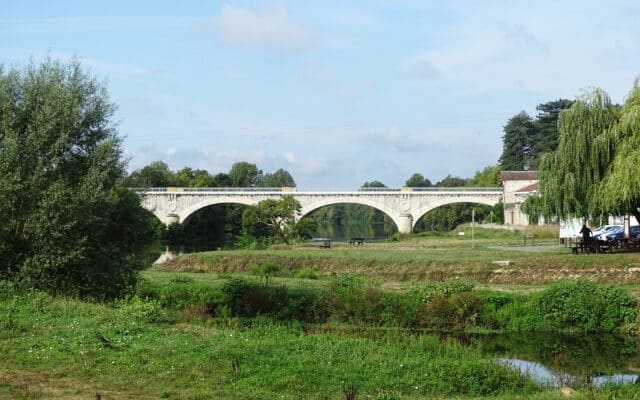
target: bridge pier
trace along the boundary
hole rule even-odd
[[[168,226],[174,223],[181,223],[179,215],[178,215],[174,213],[168,213],[162,218],[160,218],[161,222]]]
[[[413,224],[413,217],[410,213],[406,213],[400,215],[397,222],[398,232],[401,235],[408,235],[412,232]]]

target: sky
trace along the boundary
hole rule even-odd
[[[309,0],[305,1],[119,0],[101,1],[73,0],[3,0],[0,9],[0,62],[7,67],[19,67],[51,57],[67,63],[75,56],[89,72],[107,85],[111,100],[118,105],[116,120],[130,171],[161,160],[173,170],[189,167],[215,173],[228,172],[234,162],[246,161],[269,173],[281,168],[290,172],[301,190],[354,190],[367,181],[378,180],[390,187],[400,187],[413,173],[420,173],[435,183],[448,175],[470,178],[479,170],[497,163],[502,150],[503,128],[508,119],[523,110],[535,117],[536,105],[561,98],[573,99],[596,87],[606,90],[614,102],[623,103],[640,70],[640,3],[635,0],[474,1],[380,0],[361,1]]]

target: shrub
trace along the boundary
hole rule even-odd
[[[265,284],[269,284],[269,281],[271,277],[275,276],[279,273],[280,269],[280,265],[274,261],[268,260],[262,264],[261,269],[261,273],[263,276],[265,280]]]
[[[125,300],[121,300],[119,303],[120,310],[123,316],[133,321],[140,322],[164,322],[168,319],[165,311],[159,302],[155,300],[144,300],[137,296],[133,296],[131,299]]]
[[[298,278],[305,279],[315,280],[319,278],[318,272],[310,268],[304,268],[300,269],[297,274],[296,274]]]
[[[538,294],[534,299],[535,307],[540,316],[552,324],[562,328],[577,329],[585,331],[611,331],[626,323],[633,323],[637,315],[635,301],[625,289],[615,286],[599,285],[591,281],[582,279],[560,281]]]
[[[453,294],[465,292],[470,292],[475,288],[475,284],[473,282],[457,279],[441,281],[430,281],[425,283],[420,287],[415,290],[416,294],[426,303],[430,301],[436,294],[441,294],[445,296],[449,296]]]

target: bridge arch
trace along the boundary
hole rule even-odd
[[[216,205],[225,204],[236,204],[240,205],[249,206],[256,205],[258,201],[248,198],[221,199],[217,199],[213,198],[198,203],[184,209],[178,214],[179,220],[178,222],[182,224],[186,223],[191,216],[197,212],[207,207]]]
[[[437,208],[448,205],[459,204],[465,204],[470,203],[481,204],[489,206],[494,206],[500,202],[498,201],[480,197],[477,198],[471,197],[468,198],[453,199],[445,199],[437,200],[431,203],[427,206],[420,208],[414,213],[414,217],[412,227],[412,231],[423,216],[429,212]]]
[[[341,204],[354,204],[368,206],[381,211],[391,219],[395,225],[397,230],[399,230],[401,225],[395,210],[378,202],[363,198],[359,198],[355,199],[348,199],[328,200],[314,201],[303,206],[297,218],[298,221],[312,213],[314,211],[323,207]]]

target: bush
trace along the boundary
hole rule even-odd
[[[600,331],[605,332],[612,331],[626,323],[634,323],[637,315],[635,301],[625,289],[615,286],[599,285],[591,281],[580,279],[563,281],[555,284],[538,294],[534,299],[535,308],[540,315],[551,324],[561,328],[576,329],[586,331]]]
[[[167,316],[164,309],[158,301],[154,300],[144,300],[137,296],[133,296],[131,299],[119,301],[119,306],[121,313],[127,318],[133,321],[140,322],[149,322],[153,323],[158,322],[163,322],[167,321]]]
[[[431,281],[425,283],[414,291],[422,300],[425,303],[429,302],[436,294],[441,294],[445,296],[449,296],[457,293],[470,292],[475,288],[475,284],[473,282],[457,279],[441,281]]]

